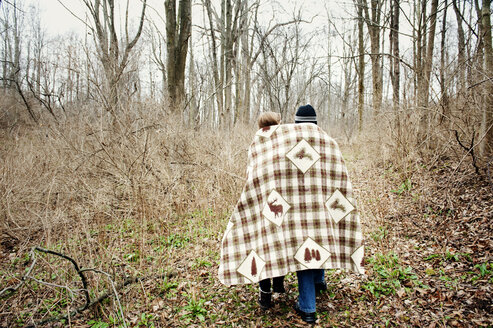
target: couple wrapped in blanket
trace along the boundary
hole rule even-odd
[[[336,142],[317,126],[316,112],[311,105],[299,107],[295,117],[295,124],[280,124],[280,115],[272,112],[263,113],[259,118],[259,128],[248,151],[248,166],[246,183],[228,224],[222,240],[219,273],[219,280],[226,285],[259,283],[260,289],[258,303],[264,310],[272,306],[271,297],[272,292],[285,293],[284,276],[291,272],[297,272],[299,295],[294,308],[303,320],[310,323],[316,321],[316,294],[328,289],[324,279],[324,269],[341,268],[363,273],[362,261],[364,250],[359,217],[345,163]],[[273,278],[273,288],[271,292],[271,278]]]

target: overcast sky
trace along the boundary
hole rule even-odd
[[[336,0],[328,0],[324,1],[316,0],[291,0],[273,1],[263,0],[261,16],[261,20],[267,24],[273,17],[279,21],[290,19],[295,10],[302,9],[303,18],[313,21],[310,25],[314,27],[326,23],[326,11],[325,6],[327,6],[332,15],[339,16],[347,16],[342,8],[344,5],[342,1]],[[66,10],[63,5],[68,8],[79,18],[84,19],[86,10],[82,0],[22,0],[27,6],[35,4],[40,7],[42,24],[46,27],[47,31],[50,35],[62,34],[73,31],[79,33],[83,33],[85,25]],[[163,17],[164,0],[148,0],[148,6],[147,14],[157,22]],[[201,15],[202,9],[200,0],[195,0],[192,11],[194,16],[193,19],[194,24],[201,25],[203,21]],[[132,17],[137,17],[141,7],[141,0],[130,0],[130,12],[133,13]],[[122,0],[117,0],[115,5],[119,6],[122,13],[125,9],[126,1]],[[216,8],[219,7],[220,0],[213,0],[212,3],[216,3]]]

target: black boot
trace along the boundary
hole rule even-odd
[[[326,291],[327,291],[327,284],[324,282],[320,283],[315,283],[315,288],[316,294],[323,293]]]
[[[284,287],[284,276],[280,277],[273,278],[273,292],[278,293],[285,293],[286,291]]]
[[[300,309],[297,303],[296,303],[294,307],[295,310],[302,320],[308,323],[315,323],[317,319],[317,316],[316,312],[310,313],[305,312]]]
[[[259,294],[258,302],[262,310],[266,310],[272,307],[271,300],[272,293],[270,292],[265,292],[260,289],[260,296]]]
[[[285,293],[286,291],[284,287],[284,285],[276,286],[275,284],[273,287],[273,291],[277,293]]]

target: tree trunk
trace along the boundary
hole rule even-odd
[[[210,46],[212,57],[212,66],[214,83],[215,91],[215,97],[217,104],[217,111],[222,114],[223,110],[223,98],[222,81],[222,77],[219,72],[216,39],[215,33],[214,22],[212,16],[212,9],[210,0],[204,0],[205,5],[208,19],[209,23],[211,46]]]
[[[4,36],[3,40],[4,46],[3,44],[2,65],[2,83],[4,88],[8,87],[9,86],[7,70],[9,66],[7,66],[9,54],[8,55],[9,43],[9,28],[8,21],[6,18],[3,23],[4,23],[2,27],[4,31]]]
[[[370,0],[371,8],[371,16],[369,12],[367,0],[362,0],[364,12],[370,38],[370,47],[371,51],[370,56],[372,68],[372,103],[375,116],[378,116],[381,108],[383,91],[383,82],[381,62],[380,43],[380,36],[381,28],[380,24],[381,12],[383,1],[381,0]]]
[[[431,11],[429,18],[430,24],[430,28],[428,32],[428,39],[425,46],[423,43],[421,46],[421,55],[417,59],[419,64],[418,79],[418,105],[422,113],[420,120],[418,138],[418,143],[423,143],[424,146],[428,145],[428,130],[429,116],[428,106],[431,77],[433,53],[435,37],[436,22],[437,14],[438,0],[432,0]],[[426,6],[424,4],[422,16],[423,20],[428,20],[425,14],[425,10]],[[426,23],[423,32],[423,42],[426,37]]]
[[[391,68],[390,72],[393,91],[393,107],[395,114],[395,126],[397,134],[400,139],[400,117],[399,113],[400,97],[400,63],[399,40],[399,22],[400,4],[400,0],[392,0],[391,5],[391,17],[390,46],[392,58],[391,61]]]
[[[446,62],[446,46],[445,42],[446,34],[446,26],[447,8],[448,8],[447,4],[447,0],[445,0],[444,6],[445,6],[443,15],[441,35],[440,52],[440,82],[441,100],[441,104],[443,112],[445,116],[449,117],[449,109],[447,87],[445,82],[446,76],[445,78]],[[440,120],[441,121],[443,120],[443,116]]]
[[[363,26],[364,22],[363,11],[363,4],[360,0],[356,3],[357,11],[357,15],[358,23],[357,21],[358,31],[358,66],[357,70],[358,76],[358,130],[360,134],[363,127],[363,119],[364,97],[364,82],[365,74],[364,41],[364,35]]]
[[[176,10],[176,0],[165,0],[166,29],[167,45],[167,75],[167,84],[169,103],[170,108],[172,113],[178,113],[180,108],[184,107],[185,95],[185,70],[188,47],[188,40],[191,35],[191,0],[179,0],[178,13]]]
[[[20,66],[21,44],[20,45],[21,41],[20,29],[18,19],[18,10],[17,3],[18,2],[14,1],[14,13],[13,17],[14,21],[14,35],[13,33],[14,41],[14,57],[13,62],[14,66],[12,72],[12,79],[15,81],[19,82]]]
[[[250,96],[251,80],[250,57],[250,53],[248,33],[248,27],[246,26],[248,21],[248,0],[243,0],[242,18],[243,22],[239,25],[243,28],[241,35],[241,44],[242,48],[241,52],[243,60],[242,59],[243,77],[244,86],[243,89],[243,99],[241,112],[243,119],[244,124],[250,120]]]
[[[225,90],[224,97],[224,116],[224,122],[227,127],[231,127],[231,121],[232,117],[231,113],[232,107],[232,73],[233,51],[232,21],[232,9],[231,0],[224,0],[225,8],[225,17],[223,18],[223,22],[225,25],[225,29],[224,60],[225,84],[224,88]]]
[[[437,14],[438,0],[433,0],[432,3],[430,17],[430,29],[428,32],[428,38],[426,52],[425,52],[423,69],[424,77],[421,89],[421,96],[418,98],[422,100],[420,104],[423,108],[428,106],[431,76],[433,55],[434,44],[435,38],[436,22]]]
[[[492,37],[491,14],[490,8],[491,4],[491,0],[483,0],[482,5],[481,18],[483,30],[483,39],[485,76],[488,78],[485,82],[485,92],[483,114],[483,122],[485,137],[481,147],[481,152],[490,165],[493,165],[493,140],[493,60]]]
[[[190,92],[189,99],[189,119],[188,121],[189,125],[194,125],[197,123],[196,120],[198,117],[198,111],[197,100],[198,94],[196,90],[195,83],[196,76],[195,69],[195,65],[194,60],[192,42],[190,37],[190,46],[189,77],[189,88]]]
[[[464,92],[466,85],[466,78],[465,71],[466,73],[465,64],[465,38],[464,31],[462,25],[462,16],[459,8],[457,5],[457,0],[452,0],[457,23],[458,47],[458,59],[459,81],[459,85],[458,92]]]

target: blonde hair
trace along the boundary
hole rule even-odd
[[[259,128],[263,128],[268,126],[280,124],[281,119],[281,115],[279,113],[273,112],[264,112],[259,116],[258,120],[258,124]]]

